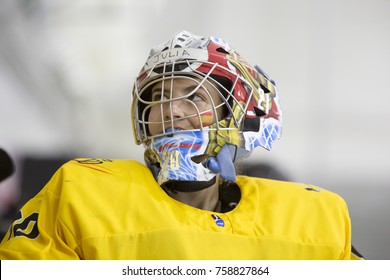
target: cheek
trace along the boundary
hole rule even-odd
[[[211,125],[214,121],[214,113],[211,111],[207,112],[205,112],[201,114],[201,119],[204,126],[206,126]]]
[[[152,123],[148,125],[149,131],[150,134],[153,135],[159,133],[160,133],[161,125],[161,111],[159,107],[160,106],[152,106],[149,112],[148,118],[148,122],[152,122]],[[153,123],[154,122],[159,122],[155,124],[153,124]]]
[[[148,119],[148,121],[154,122],[152,121],[157,121],[161,120],[161,113],[160,106],[152,106],[150,109]]]
[[[197,117],[194,118],[194,123],[195,121],[194,127],[197,128],[208,126],[214,123],[214,115],[212,111],[206,111],[208,112],[204,112],[200,113],[200,117],[201,125],[199,122],[199,118]]]

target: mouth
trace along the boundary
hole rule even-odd
[[[184,129],[177,127],[173,127],[175,128],[168,128],[165,130],[165,134],[166,133],[172,134],[178,132],[185,130]]]

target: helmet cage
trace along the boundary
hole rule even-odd
[[[173,122],[186,118],[191,118],[196,117],[201,127],[192,129],[186,131],[224,131],[238,130],[243,125],[243,121],[250,102],[243,102],[244,99],[251,100],[254,90],[252,86],[244,78],[233,71],[214,62],[191,60],[182,60],[184,61],[168,62],[157,65],[141,73],[135,83],[133,94],[133,112],[135,133],[137,144],[148,142],[152,138],[166,135],[170,135],[176,132],[165,128],[175,127]],[[215,105],[211,97],[213,115],[217,118],[212,124],[204,125],[202,118],[202,112],[197,107],[195,103],[187,99],[195,108],[196,113],[179,118],[169,117],[169,126],[166,121],[161,121],[162,132],[151,136],[147,127],[153,123],[147,119],[151,106],[163,106],[164,103],[170,103],[180,99],[186,99],[201,87],[207,92],[209,91],[204,86],[207,82],[218,94],[223,102]],[[174,80],[178,78],[184,78],[192,81],[198,83],[195,89],[185,95],[176,98],[172,96],[172,89]],[[158,83],[164,83],[171,80],[170,98],[166,99],[156,100],[151,100],[151,88]],[[227,110],[222,119],[218,119],[217,109],[223,106]],[[220,77],[228,78],[231,83],[230,88],[221,83]],[[235,98],[239,91],[241,100]]]

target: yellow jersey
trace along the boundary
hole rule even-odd
[[[351,259],[351,225],[346,203],[337,194],[313,186],[296,183],[241,176],[236,177],[241,193],[241,198],[237,206],[229,212],[221,213],[198,209],[180,202],[168,196],[155,180],[149,169],[141,163],[129,160],[75,159],[63,165],[40,192],[23,206],[0,245],[0,259],[153,259],[157,260],[182,259],[200,260],[245,259]]]

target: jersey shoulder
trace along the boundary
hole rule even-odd
[[[345,200],[341,196],[336,193],[314,185],[294,182],[243,176],[238,176],[238,180],[237,183],[242,186],[242,192],[258,193],[262,202],[266,204],[278,205],[287,211],[290,211],[287,209],[300,209],[304,211],[323,211],[348,212]]]
[[[68,170],[84,172],[102,172],[108,174],[116,173],[117,172],[122,173],[123,171],[127,171],[131,170],[134,171],[148,172],[148,168],[144,165],[134,160],[107,159],[93,158],[76,158],[69,161],[59,168],[62,170]]]
[[[293,195],[304,196],[302,197],[314,195],[321,196],[338,200],[339,199],[344,200],[336,193],[328,190],[311,184],[297,182],[276,180],[246,176],[238,176],[237,184],[244,186],[244,187],[249,186],[252,188],[258,188],[262,192],[271,193],[288,196]]]
[[[110,179],[126,179],[126,177],[131,176],[133,180],[141,176],[145,176],[145,174],[151,174],[150,170],[144,165],[134,160],[101,159],[95,158],[77,158],[69,161],[59,168],[57,172],[62,173],[67,176],[77,177],[78,175],[86,176],[90,175],[94,177],[100,178],[100,176],[110,176]]]
[[[67,162],[58,169],[47,184],[46,183],[45,189],[57,194],[63,196],[65,190],[79,191],[84,190],[95,194],[100,189],[107,189],[114,186],[116,189],[129,187],[129,185],[136,184],[141,181],[153,181],[154,179],[152,174],[146,166],[134,160],[120,160],[108,159],[86,158],[77,158]],[[93,192],[90,190],[96,190]]]

